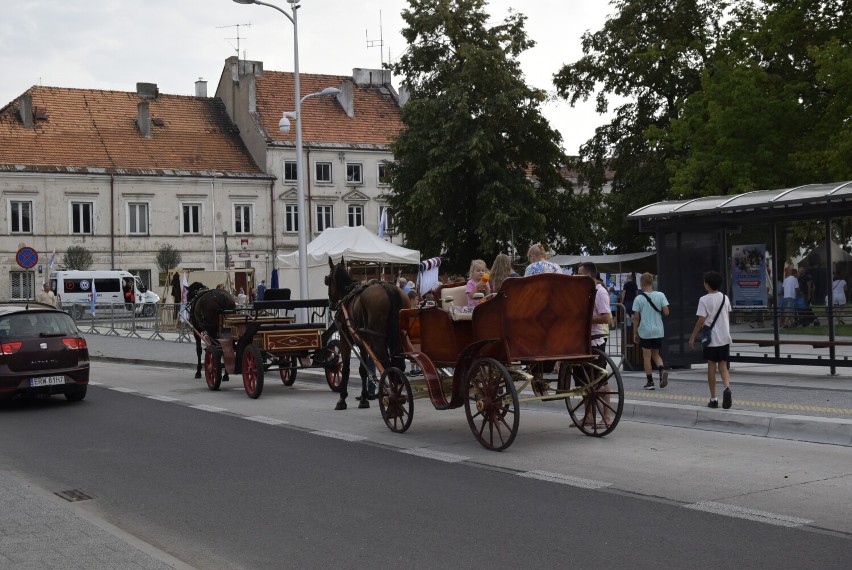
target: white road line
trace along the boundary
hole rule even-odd
[[[109,389],[115,391],[125,393],[135,393],[138,391],[133,389],[121,387],[109,387]]]
[[[277,425],[286,424],[289,422],[282,420],[277,419],[264,416],[250,416],[244,418],[248,420],[271,425]]]
[[[95,381],[91,381],[91,379],[88,384],[90,385],[97,386],[103,386],[103,383]]]
[[[518,476],[546,481],[587,489],[599,489],[611,486],[611,483],[575,477],[563,474],[537,470],[526,472],[518,473]]]
[[[408,449],[399,449],[400,452],[412,455],[450,463],[455,463],[465,461],[469,458],[467,457],[449,453],[441,452],[425,448],[412,448]]]
[[[169,397],[168,396],[156,395],[149,395],[148,398],[151,399],[166,402],[170,402],[181,401],[177,398]]]
[[[188,407],[204,411],[215,412],[224,412],[228,411],[227,409],[214,406],[206,405],[196,405]]]
[[[327,437],[353,442],[362,441],[368,439],[365,437],[346,433],[327,430],[323,430],[321,431],[314,431],[309,433],[313,433],[311,434]]]
[[[686,505],[685,508],[755,521],[785,527],[797,527],[813,523],[815,521],[746,508],[737,506],[709,501],[703,501],[695,504]]]

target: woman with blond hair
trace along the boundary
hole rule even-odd
[[[501,253],[497,255],[492,265],[490,272],[490,282],[493,294],[499,291],[504,280],[509,277],[519,277],[519,275],[512,266],[509,256]]]
[[[547,260],[546,252],[541,242],[533,245],[529,248],[527,256],[530,263],[526,268],[524,276],[528,276],[543,273],[561,273],[562,270],[560,266]]]

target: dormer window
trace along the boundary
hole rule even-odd
[[[363,184],[363,165],[360,163],[347,163],[346,168],[347,184],[354,185],[359,184]]]

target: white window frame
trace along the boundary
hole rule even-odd
[[[203,221],[203,203],[197,202],[180,202],[180,235],[187,235],[198,236],[202,235]],[[188,231],[185,229],[186,225],[186,215],[185,208],[197,208],[198,212],[198,226],[193,232],[192,230]]]
[[[71,235],[94,235],[95,213],[95,203],[92,201],[72,201],[69,205],[69,227]],[[75,210],[79,208],[80,212],[80,220],[81,224],[80,231],[75,231],[74,222]],[[88,218],[89,231],[85,231],[85,218],[86,210],[88,210]]]
[[[315,210],[315,215],[316,225],[315,232],[319,233],[330,227],[334,227],[334,208],[332,204],[317,204]]]
[[[363,178],[364,172],[363,167],[363,163],[357,162],[346,162],[346,181],[347,185],[363,185]],[[354,169],[357,167],[358,176],[357,179],[352,175],[350,175],[350,168]]]
[[[294,183],[298,181],[298,166],[296,160],[284,160],[283,167],[282,178],[285,183]],[[290,175],[288,178],[288,169]]]
[[[33,202],[30,200],[9,200],[9,234],[33,234]],[[29,229],[21,229],[24,219],[21,208],[25,204],[29,210],[28,222],[29,224]],[[18,205],[18,209],[17,216],[14,211],[16,205]],[[18,225],[18,230],[13,229],[16,221]]]
[[[384,161],[379,161],[377,164],[377,186],[388,186],[391,184],[386,180],[387,176],[387,168],[390,162]]]
[[[133,235],[144,236],[149,235],[150,219],[150,205],[146,202],[127,202],[127,235]],[[145,217],[143,227],[140,228],[139,219],[139,211],[140,207],[145,211]],[[131,228],[135,222],[137,226],[135,231]]]
[[[298,233],[299,229],[298,204],[294,203],[290,204],[285,204],[284,209],[284,214],[285,218],[284,225],[284,233]]]
[[[347,222],[350,227],[364,226],[364,206],[360,204],[349,204],[347,207]]]
[[[233,205],[233,233],[236,235],[249,235],[253,233],[254,222],[253,219],[253,204],[238,203]],[[238,221],[243,221],[243,227],[238,229]],[[248,224],[248,228],[244,227]]]
[[[315,177],[314,181],[318,184],[333,184],[333,163],[330,161],[316,161],[315,164]],[[327,166],[328,170],[328,177],[329,178],[325,179],[320,176],[320,169],[321,165],[323,167]]]

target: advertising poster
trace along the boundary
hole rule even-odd
[[[732,266],[731,270],[732,280],[732,307],[768,307],[766,259],[766,244],[754,244],[752,245],[738,245],[732,246]]]

